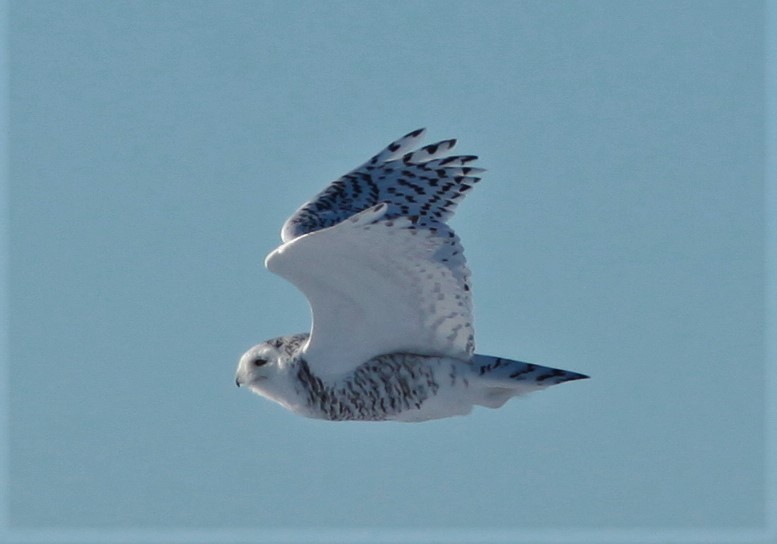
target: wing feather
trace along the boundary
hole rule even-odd
[[[331,377],[350,371],[375,356],[400,352],[453,357],[469,361],[474,351],[474,337],[468,269],[458,237],[447,225],[440,223],[421,224],[415,219],[390,217],[391,204],[379,203],[333,226],[300,236],[280,246],[266,258],[266,268],[291,282],[303,292],[310,303],[313,319],[312,333],[302,353],[317,375]]]
[[[478,158],[474,155],[446,156],[457,142],[453,139],[444,140],[415,150],[425,133],[424,129],[418,129],[393,142],[361,166],[329,184],[322,192],[299,208],[285,223],[281,231],[282,241],[287,242],[304,235],[330,227],[366,209],[384,201],[389,206],[384,216],[388,219],[399,217],[417,217],[417,224],[444,223],[453,213],[457,205],[470,187],[481,179],[476,176],[485,170],[467,165]]]

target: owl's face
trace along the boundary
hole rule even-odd
[[[294,385],[295,369],[295,362],[299,360],[301,351],[309,337],[308,333],[303,333],[270,339],[251,348],[240,358],[236,373],[236,383],[239,387],[243,386],[247,387],[253,392],[276,402],[289,409],[296,410],[296,394]]]
[[[265,342],[252,347],[241,356],[236,373],[236,384],[239,386],[246,386],[252,389],[261,389],[261,385],[263,381],[270,380],[278,373],[279,365],[282,355],[277,348],[269,343]]]

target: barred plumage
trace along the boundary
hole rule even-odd
[[[486,170],[465,165],[478,158],[472,155],[443,157],[456,145],[456,139],[446,140],[425,146],[415,151],[410,151],[423,137],[425,129],[418,129],[395,141],[360,167],[334,181],[287,220],[282,229],[282,241],[288,242],[300,236],[334,225],[351,216],[383,202],[389,204],[384,219],[393,219],[399,217],[414,217],[420,226],[445,222],[453,213],[458,203],[470,188],[481,179],[478,175]]]

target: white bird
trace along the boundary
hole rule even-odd
[[[249,349],[239,360],[236,382],[300,415],[328,420],[421,421],[470,413],[474,404],[497,409],[512,397],[571,380],[588,378],[578,373],[474,353],[474,335],[469,272],[458,237],[446,223],[459,202],[484,170],[469,165],[477,156],[446,156],[457,141],[447,140],[416,149],[425,131],[419,128],[396,141],[355,170],[334,181],[287,220],[282,229],[282,244],[266,257],[266,268],[290,281],[306,295],[312,310],[312,332],[270,339]]]

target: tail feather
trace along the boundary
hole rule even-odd
[[[472,361],[474,366],[473,371],[486,386],[489,394],[489,401],[486,405],[493,407],[500,406],[513,396],[519,395],[569,381],[589,378],[589,376],[579,373],[497,357],[474,354]]]

